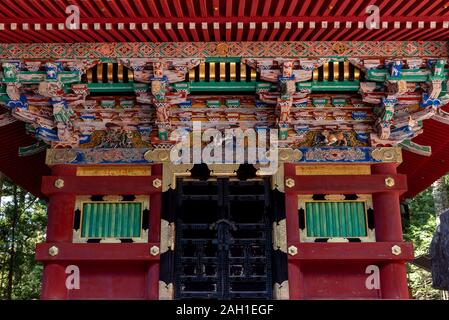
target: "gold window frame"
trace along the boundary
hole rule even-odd
[[[362,242],[375,242],[375,229],[370,229],[368,222],[368,210],[373,209],[372,195],[368,194],[356,194],[357,199],[351,200],[345,200],[345,195],[335,194],[329,194],[325,195],[325,200],[313,200],[313,195],[311,194],[309,195],[298,195],[298,211],[303,208],[304,212],[304,229],[299,229],[300,237],[300,242],[316,242],[316,240],[324,239],[328,239],[327,242],[349,242],[349,239],[358,239]],[[367,235],[362,237],[312,237],[307,235],[307,221],[306,204],[310,202],[314,203],[323,202],[360,202],[364,203],[365,213],[365,220]]]
[[[148,242],[148,234],[149,230],[143,228],[142,223],[143,225],[144,211],[146,210],[150,210],[150,203],[149,196],[139,195],[135,196],[135,199],[131,201],[124,201],[122,196],[116,195],[106,195],[108,196],[103,196],[103,200],[97,201],[91,200],[91,196],[78,196],[76,199],[75,211],[80,210],[80,216],[79,229],[77,230],[73,229],[73,243],[86,243],[92,239],[100,239],[100,243],[121,243],[121,239],[129,239],[133,241],[133,243],[144,243]],[[140,237],[123,237],[119,238],[115,237],[82,237],[82,228],[83,210],[85,204],[107,204],[107,203],[111,204],[115,203],[141,203]]]

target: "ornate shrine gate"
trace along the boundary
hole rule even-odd
[[[226,298],[324,299],[329,298],[404,299],[408,297],[405,263],[413,258],[412,244],[403,241],[399,201],[407,188],[406,177],[396,172],[402,161],[402,149],[427,156],[431,149],[412,140],[423,132],[425,123],[449,123],[449,113],[440,107],[449,104],[447,50],[447,42],[403,42],[394,54],[376,48],[367,55],[359,49],[367,44],[358,42],[332,43],[309,43],[306,52],[303,43],[263,43],[264,51],[256,52],[242,43],[191,44],[188,52],[185,43],[165,45],[177,49],[163,57],[136,50],[127,57],[120,53],[120,44],[112,44],[107,58],[71,56],[50,61],[47,56],[5,58],[2,62],[1,98],[10,118],[24,122],[41,143],[20,149],[22,156],[47,148],[46,163],[53,172],[43,178],[41,192],[49,198],[47,240],[37,247],[36,259],[44,264],[42,299],[166,299],[195,297]],[[237,188],[232,179],[239,176],[240,165],[207,165],[215,184],[202,188],[200,183],[187,180],[195,177],[195,167],[189,164],[175,165],[170,161],[170,153],[176,141],[169,136],[176,129],[186,129],[195,139],[193,121],[200,121],[203,129],[248,128],[260,133],[278,129],[278,172],[271,177],[270,197],[261,198],[267,188],[251,196],[260,210],[244,209],[242,202],[232,200],[246,196],[242,181]],[[81,290],[68,290],[65,286],[68,265],[80,266]],[[367,269],[378,266],[381,288],[366,287]],[[141,44],[139,48],[158,49],[159,44]],[[264,269],[249,261],[265,259]],[[246,248],[245,237],[257,233]],[[12,52],[30,52],[24,45]],[[398,44],[383,42],[383,46],[396,48]],[[254,230],[247,230],[245,223],[251,223]],[[202,196],[201,205],[193,205]]]
[[[179,181],[176,194],[177,199],[176,208],[177,213],[176,228],[175,261],[175,298],[213,298],[224,299],[247,298],[272,299],[272,244],[271,239],[270,188],[268,179],[253,181],[232,181],[228,178],[220,178],[213,182],[189,181]]]

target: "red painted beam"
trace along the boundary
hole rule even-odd
[[[20,6],[18,7],[17,8],[15,3],[14,5],[14,2],[10,0],[6,0],[4,4],[5,5],[8,7],[12,8],[10,9],[16,10],[16,14],[19,13],[25,16],[28,14],[34,17],[38,17],[40,16],[38,12],[30,7],[30,4],[23,0],[14,1]],[[25,9],[26,13],[23,12],[20,8],[21,8]],[[45,11],[41,13],[42,15]]]
[[[393,35],[392,40],[398,41],[401,39],[406,39],[408,40],[417,39],[416,35],[419,34],[420,34],[419,29],[403,29],[397,33]],[[383,38],[381,37],[379,37],[379,40]]]
[[[319,2],[315,3],[315,4],[311,13],[311,16],[318,16],[319,12],[321,8],[321,7],[325,5],[325,2]]]
[[[384,16],[391,16],[393,11],[399,6],[405,4],[400,1],[391,1],[389,0],[388,3],[392,5],[388,7],[385,12],[381,12],[381,15]]]
[[[183,41],[187,42],[190,41],[189,37],[187,33],[184,28],[187,26],[183,26],[183,28],[182,29],[178,29],[178,33],[179,32],[181,36]]]
[[[271,0],[265,0],[264,3],[262,14],[263,18],[264,17],[272,16],[272,14],[270,14],[270,12]],[[278,3],[279,0],[277,0]]]
[[[344,38],[343,38],[339,40],[345,41],[349,41],[356,37],[358,33],[359,34],[363,30],[365,29],[358,28],[357,24],[355,23],[353,23],[351,30],[350,28],[351,32],[349,34],[345,34]]]
[[[231,17],[233,14],[233,0],[228,0],[230,1],[225,1],[225,16],[227,17]],[[217,0],[217,7],[219,7],[219,4]]]
[[[303,4],[299,13],[299,15],[300,17],[305,16],[306,12],[310,5],[312,1],[310,0],[306,0],[302,2],[304,3]]]
[[[119,17],[123,18],[124,16],[123,12],[114,1],[110,1],[109,3],[108,1],[109,5],[113,11],[115,16],[118,17]]]
[[[370,194],[380,192],[397,192],[402,193],[407,190],[407,179],[406,175],[390,175],[386,174],[366,175],[339,175],[317,176],[311,175],[295,176],[286,174],[285,179],[291,179],[295,182],[294,186],[290,188],[285,185],[285,193],[311,194],[320,193],[335,193],[339,194],[358,193],[362,194],[366,193]],[[396,184],[392,187],[387,187],[385,180],[388,178],[393,178]]]
[[[274,14],[274,16],[279,17],[277,16],[281,16],[282,9],[283,9],[285,4],[285,0],[278,0],[277,3]]]
[[[183,17],[184,15],[180,1],[181,0],[174,0],[174,6],[176,13],[178,17]]]
[[[164,14],[165,17],[173,17],[173,16],[170,10],[170,6],[168,5],[168,1],[164,0],[159,2],[162,8],[162,10]]]
[[[321,35],[322,34],[326,32],[329,32],[330,28],[321,28],[321,24],[320,27],[316,33],[311,36],[311,41],[317,41]]]
[[[413,6],[404,6],[411,8],[411,11],[407,13],[407,16],[412,16],[412,17],[416,15],[418,11],[425,7],[430,7],[429,11],[439,4],[435,1],[434,3],[429,6],[429,4],[424,1],[421,0],[420,2]]]
[[[337,11],[332,11],[336,13],[333,15],[335,16],[342,16],[343,13],[348,6],[352,1],[350,0],[344,0],[342,4],[341,4],[336,7]]]
[[[131,194],[144,195],[161,192],[161,188],[154,187],[152,183],[154,179],[158,179],[162,180],[161,176],[134,176],[130,177],[118,176],[45,176],[42,180],[42,192],[47,195],[57,194],[58,193],[81,194],[93,195],[96,194]],[[64,182],[64,186],[59,189],[55,187],[55,181],[61,178]]]
[[[268,41],[280,40],[279,39],[277,36],[279,32],[279,29],[274,29],[274,27],[271,31],[271,33],[268,39]]]
[[[449,29],[443,29],[441,26],[437,25],[438,26],[434,29],[430,29],[426,30],[429,32],[424,33],[419,36],[419,40],[423,40],[432,39],[432,40],[438,38],[442,39],[447,40],[446,34],[448,30]]]
[[[202,17],[196,17],[192,18],[184,16],[179,18],[175,17],[168,18],[162,17],[156,20],[152,20],[146,17],[126,17],[122,18],[114,17],[109,18],[103,17],[99,18],[91,17],[82,18],[82,22],[90,24],[97,23],[143,23],[156,22],[163,23],[170,22],[174,24],[178,22],[188,23],[193,22],[197,23],[206,22],[210,23],[217,22],[222,24],[226,22],[238,23],[239,22],[247,23],[252,22],[259,23],[266,22],[270,23],[277,22],[283,23],[288,22],[296,23],[297,22],[316,22],[317,26],[324,21],[331,22],[340,21],[344,25],[347,21],[355,23],[360,22],[365,22],[367,16],[348,16],[344,17],[328,16],[319,16],[315,17],[305,16],[299,16],[289,17],[285,16],[275,17],[265,17],[259,16],[243,17],[234,16],[229,18],[221,16],[219,17],[210,16]],[[48,18],[43,17],[37,18],[32,18],[28,17],[24,18],[19,17],[11,18],[2,18],[2,23],[39,23],[43,24],[48,23]],[[429,22],[433,21],[439,23],[447,21],[447,16],[420,16],[415,18],[416,21],[420,21]],[[393,22],[406,22],[412,19],[406,16],[383,16],[380,21]],[[64,23],[66,19],[60,18],[52,20],[52,23]]]
[[[156,31],[148,29],[149,30],[145,30],[145,34],[146,34],[151,38],[149,39],[153,42],[160,42],[160,41],[156,32]]]
[[[180,40],[178,36],[174,30],[174,28],[178,28],[177,27],[176,25],[172,25],[171,29],[167,29],[165,25],[163,26],[165,31],[169,36],[172,42],[173,41],[178,41]]]
[[[195,11],[195,6],[193,2],[193,0],[186,0],[188,12],[189,18],[192,18],[196,16]]]
[[[250,15],[251,17],[255,17],[257,14],[257,10],[259,2],[259,0],[253,0],[251,3],[251,8]]]
[[[239,17],[243,17],[245,12],[244,13],[246,0],[240,0],[238,6],[238,15]]]
[[[96,30],[94,28],[93,32],[95,33],[95,39],[100,42],[105,40],[106,38],[106,41],[113,42],[117,41],[110,33],[105,30],[103,30],[104,26],[100,26],[100,29]]]
[[[206,0],[199,0],[200,4],[199,6],[200,8],[201,17],[204,18],[208,16],[207,9],[207,5]]]
[[[306,41],[309,40],[309,36],[317,29],[318,25],[316,23],[315,28],[311,28],[310,25],[306,25],[308,26],[303,29],[306,30],[303,34],[301,34],[300,38],[298,40]]]
[[[160,258],[160,255],[152,256],[149,249],[154,246],[159,247],[159,243],[61,243],[57,242],[55,243],[41,243],[36,246],[36,252],[35,256],[37,261],[48,262],[56,261],[60,262],[65,261],[73,262],[78,261],[87,261],[91,262],[98,261],[113,262],[126,261],[139,261],[158,262]],[[58,249],[58,254],[54,256],[49,255],[48,251],[51,246],[56,246]]]
[[[40,17],[54,17],[54,15],[50,12],[49,12],[47,7],[42,6],[41,1],[37,0],[33,0],[29,1],[31,2],[30,4],[38,10],[34,10],[38,12]]]
[[[102,16],[109,18],[113,16],[112,12],[109,7],[110,3],[109,1],[99,0],[95,0],[96,2],[97,7],[99,7]]]
[[[148,6],[153,17],[157,18],[160,17],[160,14],[154,2],[154,0],[148,0],[147,3]]]
[[[396,40],[399,37],[404,34],[406,34],[410,35],[415,32],[416,32],[416,28],[415,30],[411,29],[406,29],[404,24],[401,24],[401,29],[394,29],[393,35],[391,36],[385,35],[387,34],[382,35],[382,34],[375,39],[378,41],[382,41],[386,39]]]
[[[254,36],[256,31],[257,26],[253,29],[249,28],[248,31],[247,37],[247,41],[252,41],[254,40]]]
[[[289,261],[304,262],[304,261],[313,262],[327,262],[331,261],[352,262],[401,262],[413,260],[413,244],[410,242],[371,242],[349,243],[311,243],[289,242],[288,246],[293,246],[297,247],[298,251],[296,255],[288,257]],[[401,248],[401,254],[395,256],[392,252],[392,247],[396,245]]]
[[[85,1],[81,2],[81,5],[85,7],[86,9],[81,11],[81,16],[84,16],[84,13],[86,16],[93,17],[100,17],[99,11],[97,10],[93,4],[89,1]]]
[[[199,35],[197,31],[197,25],[194,26],[196,27],[192,29],[191,30],[189,25],[189,32],[191,33],[193,40],[197,42],[201,40],[199,40]]]
[[[211,41],[210,40],[210,36],[209,31],[208,29],[203,29],[202,25],[200,24],[201,29],[204,41],[207,42]],[[209,26],[208,27],[209,29]]]
[[[291,30],[291,29],[284,28],[284,29],[281,34],[277,40],[278,41],[285,41],[285,40],[287,36]]]
[[[12,35],[5,34],[7,33],[5,32],[1,32],[0,35],[0,41],[6,43],[13,43],[18,41],[17,38]],[[20,41],[18,42],[22,42],[24,41]],[[32,42],[34,41],[30,41],[28,42]]]
[[[136,28],[134,31],[135,36],[139,39],[140,42],[147,42],[148,40],[142,30],[141,31],[137,25]]]
[[[335,13],[335,8],[339,0],[332,0],[330,4],[329,4],[324,12],[323,16],[325,16],[325,17],[329,16],[333,14],[334,11]]]
[[[295,29],[292,35],[291,35],[289,40],[292,41],[297,41],[298,36],[299,36],[304,29],[305,25],[303,28],[299,28],[297,25],[297,24],[296,22],[293,26]]]
[[[403,34],[395,38],[399,41],[404,40],[405,40],[409,41],[421,39],[424,35],[427,35],[432,29],[426,26],[425,28],[414,30],[413,34],[411,35],[407,33],[405,34]]]
[[[214,40],[216,41],[220,41],[221,37],[220,36],[220,27],[217,29],[214,28]]]
[[[437,1],[433,1],[433,3],[427,5],[423,11],[419,13],[420,16],[435,15],[437,15],[437,12],[440,11],[439,14],[444,16],[443,11],[447,9],[447,4],[445,5],[443,5]]]
[[[243,29],[241,29],[236,26],[237,28],[236,37],[236,41],[242,41],[243,31]]]
[[[162,24],[161,26],[160,24],[159,29],[153,31],[158,35],[156,36],[159,36],[163,42],[168,42],[169,40],[169,39],[165,33],[164,31],[165,27],[163,28]],[[175,39],[171,39],[173,42],[173,40],[177,41]]]
[[[319,40],[323,41],[327,41],[336,38],[332,36],[342,28],[344,28],[344,26],[342,27],[341,23],[340,26],[340,28],[337,28],[334,26],[323,35]]]

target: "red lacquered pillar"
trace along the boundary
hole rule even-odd
[[[148,239],[148,243],[159,243],[159,247],[160,249],[161,231],[160,233],[161,225],[162,192],[151,194],[150,199],[150,207],[149,226],[150,224]],[[152,300],[159,300],[159,280],[160,264],[159,260],[148,264],[147,273],[147,299]],[[162,165],[158,164],[152,166],[152,179],[155,180],[154,176],[158,175],[162,176]],[[159,188],[162,189],[162,186]]]
[[[288,193],[284,189],[285,195],[286,221],[287,243],[296,243],[300,242],[299,230],[298,201],[298,195],[295,193]],[[289,294],[289,300],[296,300],[303,299],[302,282],[302,275],[299,263],[296,261],[290,260],[290,255],[288,255],[288,272]],[[284,176],[291,175],[295,175],[295,164],[284,164]]]
[[[376,241],[381,242],[397,242],[399,243],[403,241],[402,227],[400,209],[400,193],[392,191],[373,194],[374,215],[376,235]],[[394,263],[386,263],[380,266],[381,299],[408,299],[409,297],[406,266],[404,262],[396,262]],[[392,176],[396,174],[396,168],[397,164],[380,164],[372,166],[372,174],[391,174]]]
[[[47,243],[54,243],[57,248],[57,243],[72,243],[74,210],[75,206],[75,194],[58,193],[49,195],[47,230],[47,235],[46,239]],[[41,294],[41,299],[67,299],[67,289],[65,283],[67,275],[65,271],[67,265],[59,263],[46,263],[44,267]],[[52,172],[53,176],[62,176],[75,175],[76,167],[64,165],[52,167]]]

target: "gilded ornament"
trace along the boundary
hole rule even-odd
[[[123,201],[123,196],[119,195],[105,195],[107,196],[103,196],[103,201],[110,202],[116,202]]]
[[[395,186],[395,182],[394,178],[390,177],[387,177],[385,180],[385,185],[390,188],[394,187]]]
[[[169,161],[170,157],[170,150],[168,149],[158,149],[160,148],[156,149],[148,150],[144,155],[145,160],[147,160],[149,162],[165,162]]]
[[[60,189],[64,187],[64,180],[62,179],[57,179],[56,181],[55,179],[54,186],[59,189]]]
[[[292,178],[288,178],[287,180],[286,178],[285,185],[289,188],[291,188],[295,186],[295,182]]]
[[[288,252],[291,256],[295,256],[298,252],[298,251],[297,247],[292,245],[293,246],[288,247]]]
[[[273,222],[273,249],[275,250],[279,250],[286,253],[287,251],[287,245],[286,224],[286,219],[283,219],[277,222]]]
[[[160,250],[161,254],[162,254],[170,250],[174,250],[175,244],[175,225],[172,221],[170,224],[167,220],[161,219],[161,231]]]
[[[339,54],[343,54],[347,52],[349,50],[349,46],[343,42],[337,42],[332,45],[332,49],[335,53]]]
[[[174,292],[173,283],[168,283],[168,284],[163,281],[159,281],[159,300],[173,300],[174,294]]]
[[[280,162],[281,161],[286,162],[290,162],[299,161],[302,157],[302,153],[299,149],[283,148],[279,148],[278,154]],[[269,157],[269,154],[266,156]]]
[[[47,165],[50,165],[64,163],[70,163],[76,160],[77,156],[77,152],[71,149],[47,149],[46,162]]]
[[[53,257],[57,255],[58,255],[59,251],[58,247],[54,246],[51,246],[48,250],[48,254]]]
[[[219,43],[218,45],[217,43],[216,50],[218,55],[226,55],[228,54],[229,48],[228,44],[224,43]]]
[[[162,181],[159,179],[154,179],[153,182],[153,186],[156,188],[160,188],[162,185]]]
[[[396,245],[392,246],[391,250],[392,254],[397,256],[401,254],[402,252],[402,250],[400,246]]]
[[[289,300],[289,285],[288,280],[286,280],[281,283],[275,283],[273,287],[273,298],[277,300]]]
[[[150,249],[150,254],[154,256],[157,256],[160,252],[160,251],[159,247],[155,246],[152,246]]]
[[[329,194],[325,195],[325,200],[332,201],[340,201],[345,199],[345,195],[343,194]]]
[[[236,170],[237,171],[240,165],[238,164],[209,164],[208,167],[211,171],[211,176],[221,177],[222,176],[237,176]]]
[[[401,149],[397,147],[380,147],[382,148],[377,148],[373,150],[372,151],[372,156],[374,160],[385,162],[394,162],[401,163],[402,161],[402,156]]]

